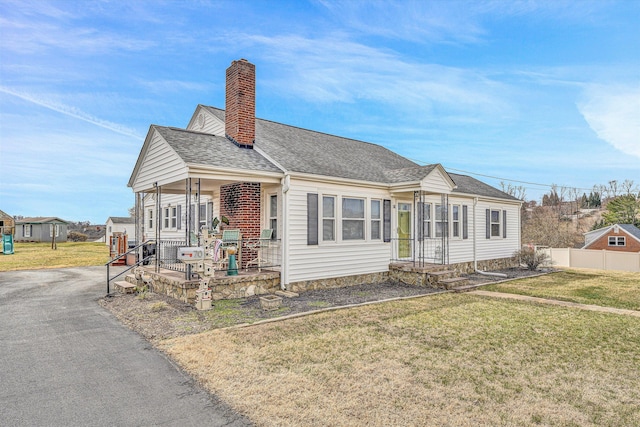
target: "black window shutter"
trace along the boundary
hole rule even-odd
[[[314,193],[307,193],[307,245],[318,245],[318,194]]]
[[[462,209],[462,234],[463,239],[468,239],[468,206],[463,204]]]
[[[425,204],[421,202],[420,202],[416,205],[418,205],[417,216],[417,221],[418,241],[422,241],[424,237],[424,208]]]
[[[177,216],[176,220],[177,224],[177,229],[180,230],[181,228],[181,205],[177,205]]]
[[[491,237],[491,213],[490,209],[486,209],[486,239],[490,239]]]
[[[507,238],[507,211],[505,210],[503,210],[503,238]]]
[[[383,200],[383,242],[391,242],[391,200]]]

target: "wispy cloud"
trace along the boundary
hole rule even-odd
[[[0,85],[0,92],[17,97],[21,99],[68,116],[109,130],[120,134],[139,139],[143,138],[132,129],[127,127],[98,118],[82,111],[74,107],[63,104],[42,98],[36,95],[16,91]]]
[[[640,86],[631,87],[613,86],[597,86],[593,85],[587,88],[585,95],[586,100],[578,104],[578,108],[586,121],[599,138],[607,142],[622,152],[640,158]]]
[[[378,102],[391,105],[395,108],[407,109],[418,108],[423,111],[436,104],[443,108],[455,111],[474,110],[476,114],[506,110],[509,87],[477,71],[427,63],[414,63],[389,49],[380,49],[355,42],[343,34],[338,33],[315,39],[292,35],[271,37],[251,35],[243,36],[259,48],[264,60],[278,64],[278,68],[287,71],[285,75],[271,76],[269,81],[280,88],[279,92],[287,92],[311,102],[341,102],[348,103],[364,100]]]

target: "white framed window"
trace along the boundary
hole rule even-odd
[[[336,196],[322,196],[322,237],[323,241],[335,241],[335,234],[336,200]]]
[[[500,235],[501,223],[500,224],[501,211],[499,210],[491,210],[490,217],[490,236],[493,237],[500,237],[501,233]]]
[[[170,209],[171,208],[167,207],[165,208],[164,209],[164,215],[163,219],[164,225],[163,223],[164,228],[168,229],[170,226]]]
[[[447,223],[447,207],[436,203],[435,208],[435,236],[436,238],[445,236],[447,232],[446,221]]]
[[[269,226],[272,230],[272,240],[277,239],[278,233],[278,229],[277,218],[278,208],[277,195],[269,195]]]
[[[452,237],[460,237],[460,206],[458,205],[452,205],[451,208],[451,227]]]
[[[420,238],[430,238],[432,235],[432,213],[431,211],[432,207],[432,203],[422,203],[422,208],[419,214],[421,215],[422,221],[421,234]]]
[[[625,236],[609,236],[608,239],[608,246],[626,246],[626,240]]]
[[[371,229],[370,236],[371,240],[380,240],[382,236],[381,231],[381,200],[371,200],[371,210],[370,214],[371,218]]]
[[[150,209],[148,211],[148,226],[149,230],[153,230],[153,211],[154,210]]]
[[[172,207],[170,208],[171,218],[171,228],[177,228],[177,207]]]
[[[363,199],[342,197],[342,240],[365,240],[365,200]]]
[[[60,228],[58,224],[50,224],[50,230],[49,237],[53,237],[54,233],[54,229],[55,231],[55,237],[59,237],[59,228]]]
[[[23,224],[23,236],[26,237],[31,237],[32,225],[30,224]]]

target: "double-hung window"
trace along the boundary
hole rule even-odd
[[[164,209],[164,219],[163,217],[164,222],[163,226],[166,230],[167,229],[170,227],[170,208],[168,207]]]
[[[207,224],[207,206],[204,202],[199,205],[199,213],[198,217],[199,225],[198,231],[199,230],[206,228]]]
[[[435,204],[435,237],[442,237],[446,235],[447,231],[446,227],[447,225],[447,207],[439,204]]]
[[[365,199],[347,198],[342,198],[342,240],[365,240]]]
[[[608,239],[608,246],[624,246],[626,245],[626,241],[625,236],[609,236]]]
[[[490,232],[491,237],[500,237],[500,215],[501,211],[499,210],[491,210],[490,217]]]
[[[371,200],[371,240],[381,240],[381,200]]]
[[[150,209],[148,211],[148,226],[149,230],[153,230],[153,211],[154,210]]]
[[[272,240],[277,239],[278,230],[277,221],[278,205],[277,200],[277,195],[269,195],[269,225],[272,230]]]
[[[452,205],[451,208],[452,209],[451,216],[451,223],[452,237],[460,237],[460,206],[458,205]]]
[[[59,235],[59,225],[57,224],[50,224],[50,230],[49,237],[53,237],[54,235],[54,229],[55,231],[55,236],[58,237]]]
[[[422,203],[421,206],[422,206],[421,210],[418,214],[420,215],[422,222],[420,237],[422,239],[426,239],[432,237],[432,220],[431,203]]]
[[[24,224],[23,227],[23,236],[26,237],[31,237],[32,225],[30,224]]]
[[[177,207],[171,207],[171,228],[177,228]]]
[[[335,211],[336,213],[335,204],[336,196],[323,196],[322,201],[322,231],[323,241],[335,241]]]

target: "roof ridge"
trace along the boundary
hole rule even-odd
[[[308,132],[314,133],[320,135],[324,135],[346,140],[352,141],[375,146],[381,147],[387,150],[392,151],[388,148],[383,146],[383,145],[358,139],[332,134],[331,133],[314,130],[298,126],[279,122],[272,120],[256,117],[256,121],[266,122],[301,130]],[[204,107],[211,108],[223,112],[227,112],[225,110],[220,108],[201,104],[197,104]],[[398,155],[400,154],[393,152]]]

